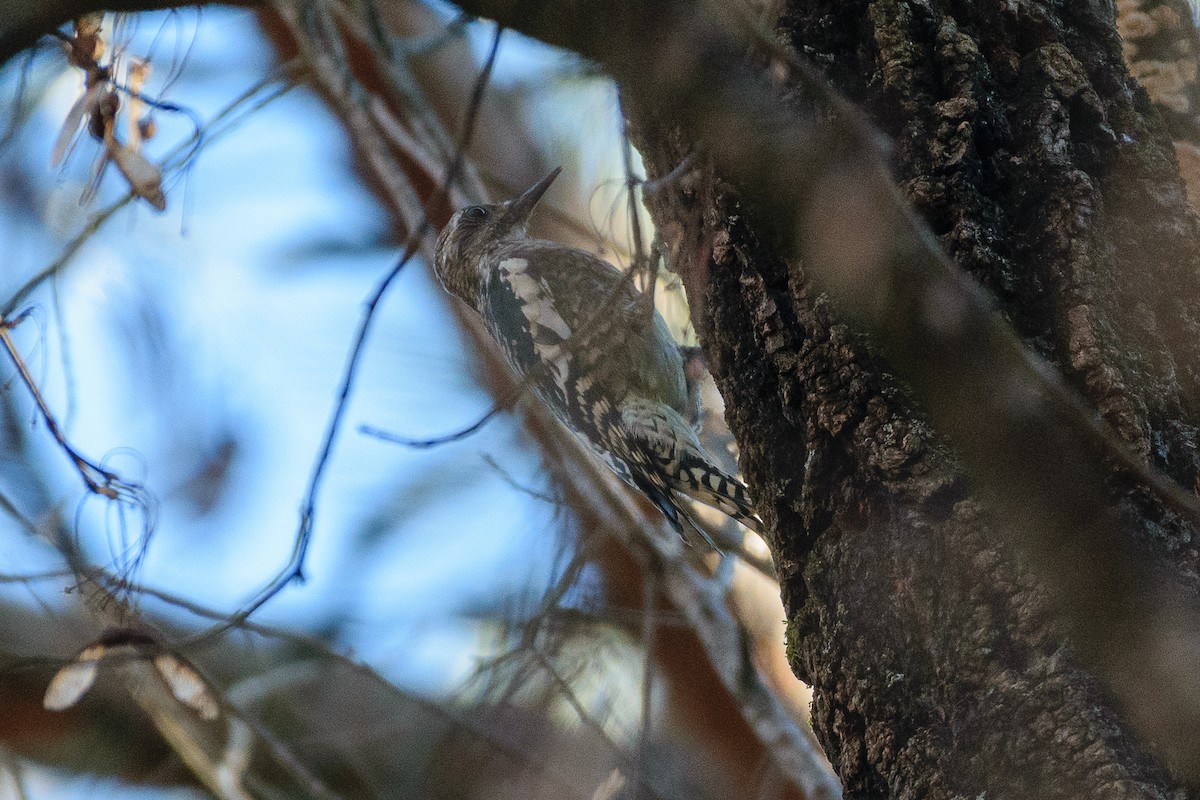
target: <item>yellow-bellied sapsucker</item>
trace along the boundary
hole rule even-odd
[[[468,206],[455,213],[438,238],[435,269],[445,288],[478,311],[512,367],[559,420],[583,438],[621,478],[646,494],[682,535],[688,516],[673,493],[678,492],[714,507],[755,530],[758,524],[743,484],[713,463],[685,418],[688,402],[682,357],[661,316],[647,307],[645,296],[615,267],[591,253],[554,242],[528,238],[527,225],[533,209],[560,170],[555,170],[516,199],[502,204]]]

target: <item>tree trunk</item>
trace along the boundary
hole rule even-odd
[[[683,177],[676,168],[695,148],[673,126],[645,114],[634,121],[654,191],[646,193],[654,217],[688,288],[697,329],[723,395],[749,483],[763,502],[787,611],[791,664],[815,692],[813,724],[850,797],[1173,797],[1183,795],[1146,742],[1136,740],[1100,684],[1075,660],[1038,581],[998,531],[1003,525],[971,491],[949,446],[931,428],[872,352],[872,344],[841,323],[826,297],[812,288],[803,264],[784,261],[767,233],[750,228],[737,193],[702,159]],[[1103,3],[859,0],[855,2],[790,2],[779,20],[782,36],[868,113],[893,141],[893,176],[957,264],[987,288],[1026,343],[1054,364],[1139,456],[1190,489],[1197,481],[1198,321],[1197,227],[1182,190],[1168,135],[1141,88],[1127,76],[1111,10]],[[1110,482],[1125,529],[1145,543],[1191,594],[1197,593],[1197,552],[1189,529],[1126,473],[1114,470]]]

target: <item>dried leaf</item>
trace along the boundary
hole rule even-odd
[[[103,16],[103,12],[86,15],[75,20],[75,34],[73,38],[67,45],[68,60],[71,65],[76,67],[85,68],[92,66],[103,56],[106,46],[104,41],[100,34]]]
[[[131,58],[129,63],[127,85],[132,93],[140,93],[142,90],[151,70],[151,65],[148,59]]]
[[[130,149],[140,153],[143,129],[142,124],[145,113],[145,104],[139,97],[151,68],[148,60],[133,58],[130,62],[127,79],[128,96],[126,112],[128,131],[127,144]]]
[[[138,121],[138,126],[139,138],[144,141],[152,139],[155,135],[157,129],[155,120],[153,116],[147,116]]]
[[[99,82],[93,84],[76,102],[69,111],[59,132],[51,156],[51,168],[57,167],[61,164],[75,139],[78,134],[81,123],[95,111],[105,94],[105,85]]]
[[[174,697],[181,703],[193,709],[205,720],[215,720],[219,714],[219,706],[215,697],[204,680],[194,668],[169,653],[161,653],[154,658],[154,665],[170,689]]]
[[[90,178],[88,183],[81,194],[79,202],[81,206],[85,206],[89,204],[94,197],[98,189],[105,170],[109,162],[109,158],[108,151],[104,149],[93,164]]]
[[[97,34],[101,28],[103,17],[103,12],[91,12],[78,17],[75,21],[75,30],[76,36],[91,36]]]
[[[83,653],[77,659],[67,664],[56,673],[48,686],[43,698],[43,708],[52,711],[62,711],[74,706],[93,685],[98,674],[98,658],[85,658]]]
[[[619,768],[614,768],[601,784],[596,788],[592,796],[592,800],[612,800],[620,795],[626,784],[626,779]]]
[[[166,201],[161,185],[162,176],[159,168],[139,153],[122,144],[114,142],[110,149],[112,159],[128,182],[133,192],[147,201],[159,211],[165,211]]]

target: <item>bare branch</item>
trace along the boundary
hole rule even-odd
[[[432,438],[422,439],[401,436],[378,428],[362,424],[359,429],[364,434],[389,442],[416,449],[427,449],[463,440],[477,432],[507,406],[497,403],[476,421],[453,432]]]

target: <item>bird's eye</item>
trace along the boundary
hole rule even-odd
[[[470,206],[463,209],[462,215],[465,220],[476,222],[480,222],[486,220],[490,215],[489,209],[483,206]]]

